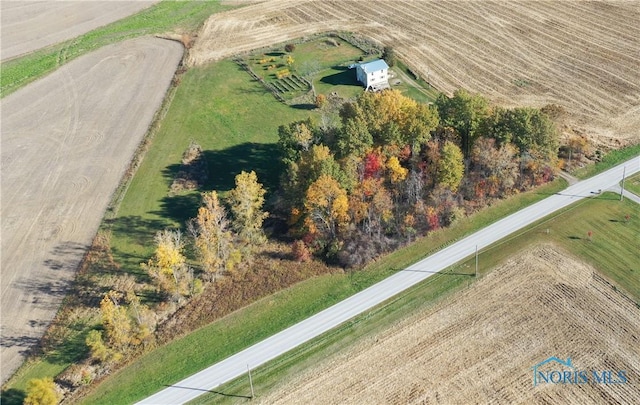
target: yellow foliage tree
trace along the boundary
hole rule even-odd
[[[344,225],[349,221],[349,217],[348,213],[349,207],[347,194],[337,181],[330,176],[323,174],[313,183],[308,188],[304,205],[309,219],[317,231],[324,233],[331,238],[335,237],[339,228]]]
[[[464,164],[462,150],[452,142],[448,141],[443,144],[441,154],[441,158],[438,164],[438,172],[437,179],[440,186],[447,188],[454,192],[458,189],[464,175]]]
[[[105,329],[109,346],[120,352],[124,351],[131,342],[132,332],[131,320],[127,313],[127,308],[119,304],[119,294],[114,291],[109,291],[103,298],[100,304],[100,308],[103,325]]]
[[[34,379],[29,380],[27,384],[27,395],[23,403],[26,405],[57,405],[61,399],[61,395],[56,390],[55,384],[52,378],[48,377],[44,377],[46,378]]]
[[[185,296],[190,295],[194,280],[192,271],[186,264],[186,259],[183,253],[184,245],[180,231],[166,229],[157,233],[155,238],[156,244],[156,249],[153,257],[147,263],[143,263],[142,266],[155,281],[159,289],[166,294],[170,295],[174,300],[179,301]]]
[[[397,183],[404,180],[408,173],[408,169],[401,166],[399,160],[396,156],[392,156],[387,160],[386,167],[388,169],[390,178],[392,183]]]
[[[200,261],[206,271],[214,275],[214,280],[216,275],[225,270],[232,270],[235,265],[235,259],[237,255],[233,246],[233,242],[234,236],[230,229],[230,223],[227,218],[226,211],[220,203],[217,193],[214,191],[202,194],[202,206],[199,208],[197,217],[189,222],[189,230],[195,239],[195,244]]]
[[[258,183],[256,173],[252,171],[248,173],[243,171],[235,177],[235,181],[236,187],[229,192],[228,200],[234,215],[233,226],[237,233],[240,240],[251,251],[253,247],[263,242],[265,238],[262,226],[264,219],[268,217],[268,213],[263,211],[264,197],[266,191],[260,183]]]

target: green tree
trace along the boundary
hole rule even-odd
[[[512,141],[518,148],[521,154],[528,154],[548,162],[554,161],[557,156],[558,147],[559,143],[558,138],[558,132],[552,120],[538,109],[530,108],[514,108],[516,109],[506,111],[503,115],[501,125],[505,127],[512,135]]]
[[[460,144],[465,156],[469,156],[475,139],[480,135],[478,130],[481,128],[483,122],[489,115],[489,107],[486,99],[477,94],[472,94],[462,89],[455,91],[452,98],[449,98],[443,94],[439,95],[435,103],[439,114],[441,125],[454,128],[460,137]]]
[[[464,157],[459,147],[451,142],[447,141],[443,145],[439,162],[438,161],[437,180],[438,184],[443,187],[455,192],[458,188],[462,180],[464,173]]]
[[[279,138],[278,142],[279,148],[282,154],[283,160],[286,163],[294,162],[298,160],[302,151],[307,151],[314,142],[317,137],[314,131],[314,127],[310,118],[306,120],[293,122],[288,125],[281,125],[278,129]]]
[[[44,377],[46,378],[34,379],[29,380],[27,384],[27,395],[24,401],[24,405],[57,405],[61,399],[61,395],[56,390],[55,384],[52,378],[48,377]]]
[[[87,335],[85,342],[89,348],[91,357],[92,358],[100,362],[104,362],[111,358],[112,353],[109,349],[105,344],[102,336],[102,332],[97,330],[91,330]]]
[[[341,107],[340,114],[342,121],[342,126],[336,134],[336,145],[339,158],[352,155],[361,156],[373,146],[373,138],[369,130],[370,125],[366,118],[362,109],[358,104],[352,103],[346,103]]]
[[[383,50],[382,57],[385,61],[389,67],[394,67],[397,61],[397,57],[394,48],[390,46],[385,46]]]
[[[236,187],[229,192],[228,201],[234,216],[233,221],[233,226],[241,242],[251,251],[253,247],[265,240],[262,224],[268,214],[262,210],[266,191],[260,183],[258,183],[256,173],[252,171],[248,173],[243,171],[235,177],[235,181]]]

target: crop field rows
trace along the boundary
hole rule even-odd
[[[409,318],[341,354],[337,354],[291,381],[284,382],[274,393],[261,399],[262,403],[383,403],[396,404],[421,403],[639,403],[640,387],[636,384],[640,367],[639,339],[640,311],[631,300],[617,292],[589,266],[574,259],[553,245],[541,245],[515,257],[460,294],[456,294],[432,309]],[[533,387],[532,366],[551,356],[571,358],[577,370],[627,370],[628,384],[596,384],[592,378],[588,384],[544,384]]]
[[[640,124],[640,28],[635,22],[640,21],[640,5],[635,2],[455,2],[405,1],[368,3],[365,7],[358,1],[284,1],[276,0],[213,15],[206,23],[189,57],[189,64],[198,65],[254,49],[326,31],[351,31],[364,35],[381,44],[393,46],[414,71],[440,90],[450,94],[459,87],[484,94],[497,103],[508,106],[522,105],[541,106],[551,102],[563,106],[569,115],[567,132],[585,133],[598,144],[614,146],[638,139]]]

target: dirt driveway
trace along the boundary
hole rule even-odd
[[[2,49],[0,53],[0,59],[4,60],[73,38],[92,30],[133,14],[152,5],[158,1],[103,1],[0,1]]]
[[[55,313],[64,295],[65,286],[72,278],[81,258],[96,232],[110,198],[163,99],[182,54],[182,46],[176,42],[153,38],[140,38],[103,48],[73,61],[46,77],[0,100],[2,129],[1,145],[1,314],[1,378],[3,383],[21,363],[24,351],[37,342]]]

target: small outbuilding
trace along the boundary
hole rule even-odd
[[[371,90],[376,91],[385,89],[390,87],[388,81],[389,76],[388,71],[389,67],[383,59],[380,59],[369,62],[355,64],[350,66],[350,69],[355,67],[357,80],[365,86],[365,90]]]

